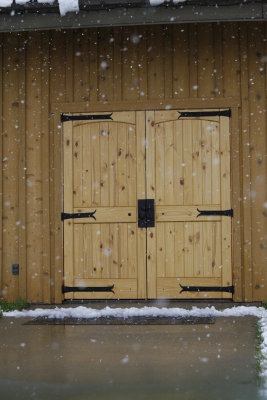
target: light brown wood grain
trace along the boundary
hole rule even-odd
[[[136,189],[138,176],[142,173],[141,182],[145,183],[144,158],[138,159],[136,154],[140,154],[138,147],[144,152],[144,137],[137,142],[137,137],[135,133],[135,113],[117,113],[116,117],[117,121],[89,121],[81,124],[70,122],[64,122],[63,128],[64,134],[63,142],[64,150],[64,212],[69,213],[94,213],[94,218],[87,217],[66,219],[64,223],[64,286],[74,286],[77,278],[82,286],[88,279],[94,278],[100,287],[102,281],[106,279],[136,279],[136,288],[135,296],[142,292],[142,297],[147,295],[143,292],[142,285],[146,288],[145,271],[145,248],[142,257],[140,266],[137,257],[137,247],[146,243],[141,233],[141,241],[138,245],[137,232],[137,193]],[[65,299],[78,297],[75,292],[65,294]],[[95,298],[95,294],[85,294],[85,298]],[[144,113],[137,114],[141,122]],[[143,195],[145,195],[145,187],[142,187]],[[104,292],[102,299],[107,297]],[[101,298],[99,292],[96,298]],[[141,275],[136,275],[139,270]],[[83,295],[79,294],[78,299]],[[88,207],[83,206],[88,203]]]
[[[20,64],[19,73],[19,114],[20,134],[19,157],[19,214],[19,228],[18,226],[19,234],[19,280],[18,297],[25,299],[27,296],[27,257],[26,234],[26,157],[26,93],[25,83],[26,65],[26,56],[24,52],[21,52],[19,59],[19,66]],[[22,35],[18,46],[23,47],[26,35]],[[45,267],[43,270],[43,279],[44,277],[44,271],[47,265],[44,261]],[[47,236],[47,230],[45,236],[49,241],[49,236]],[[43,283],[46,284],[45,278]]]
[[[48,67],[49,61],[49,44],[47,41],[47,37],[46,33],[42,33],[41,39],[43,52],[42,57],[42,62],[43,66],[41,78],[41,90],[43,102],[42,106],[41,123],[41,135],[42,163],[41,169],[42,171],[42,208],[43,212],[42,217],[42,237],[43,241],[42,246],[42,258],[43,265],[42,272],[43,276],[42,285],[42,292],[43,302],[47,304],[51,303],[51,281],[50,258],[51,251],[50,248],[50,160],[49,137],[49,71]],[[26,296],[20,296],[23,298]],[[25,257],[27,256],[27,251]]]
[[[81,282],[78,278],[75,282],[75,286],[99,287],[108,287],[114,285],[113,292],[82,292],[84,293],[75,292],[73,298],[76,299],[90,299],[94,300],[99,299],[136,299],[137,295],[137,283],[135,279],[102,279],[101,281],[93,279],[86,279]]]
[[[2,266],[3,264],[3,230],[2,232],[3,226],[3,168],[1,168],[0,171],[0,265]],[[1,42],[0,49],[0,106],[1,114],[3,114],[3,36],[4,35],[0,34],[0,44]],[[0,140],[0,159],[3,160],[3,137],[1,133]],[[2,280],[3,270],[1,266],[0,268],[0,283],[1,289],[3,286]],[[3,127],[3,118],[1,118],[0,121],[0,129],[2,133]]]
[[[2,112],[5,117],[2,121],[2,166],[3,170],[2,179],[3,200],[2,239],[3,251],[2,266],[2,285],[3,295],[9,300],[18,297],[19,291],[19,277],[12,275],[12,263],[19,263],[19,248],[18,244],[19,234],[19,151],[19,106],[20,108],[19,99],[19,82],[17,78],[17,68],[19,56],[18,50],[20,41],[17,35],[13,38],[10,36],[5,38],[2,56],[3,58],[3,68],[2,107]]]
[[[151,281],[155,292],[155,272],[157,282],[160,277],[178,279],[183,278],[192,279],[195,283],[197,278],[203,279],[215,277],[220,279],[220,286],[228,286],[232,285],[231,248],[231,221],[229,217],[215,216],[199,216],[199,210],[225,210],[231,208],[230,195],[230,158],[229,117],[215,117],[214,121],[205,120],[204,117],[197,119],[186,118],[182,121],[171,121],[175,114],[169,111],[156,112],[159,123],[155,124],[153,120],[153,112],[147,113],[148,159],[147,165],[148,189],[151,184],[151,180],[154,175],[150,171],[155,159],[149,152],[154,151],[156,160],[156,204],[155,209],[156,223],[155,228],[148,229],[148,263],[152,270],[148,273],[152,277],[148,283],[148,293]],[[229,298],[229,294],[218,292],[212,294],[217,298]],[[170,298],[177,297],[171,289],[169,293],[165,291],[165,296]],[[153,240],[153,230],[156,230],[156,244]],[[149,262],[152,258],[155,270]],[[160,290],[157,285],[156,293],[157,297]],[[181,192],[181,197],[177,197],[176,192]],[[205,293],[199,297],[205,298]],[[190,293],[184,297],[189,298]],[[150,295],[154,298],[155,294]]]
[[[138,175],[137,176],[136,204],[138,203],[138,199],[145,199],[147,195],[146,192],[146,124],[145,113],[141,111],[136,113],[136,125],[137,139],[136,137],[137,149],[136,162]],[[147,271],[146,267],[147,259],[146,255],[147,247],[147,235],[146,228],[137,228],[137,265],[138,287],[138,298],[143,299],[147,297]]]
[[[154,122],[155,114],[152,110],[146,113],[146,198],[151,199],[155,199],[156,187],[156,167],[155,169],[156,161],[156,149],[155,136],[156,138],[155,129],[155,120]],[[152,298],[156,298],[157,294],[156,281],[157,272],[156,265],[156,229],[152,227],[147,229],[147,297],[151,299]]]
[[[265,50],[264,45],[265,37],[264,24],[260,23],[255,30],[254,26],[249,26],[248,33],[248,40],[249,56],[248,60],[249,86],[250,134],[251,133],[250,141],[251,183],[250,192],[252,211],[251,215],[252,227],[252,258],[253,280],[253,298],[257,301],[266,295],[265,282],[267,277],[266,270],[267,247],[265,241],[267,230],[266,205],[267,191],[267,167],[266,152],[267,146],[266,129],[267,125],[265,112],[266,108],[266,100],[264,87],[266,84],[264,70],[266,67],[261,56]]]
[[[73,157],[72,122],[65,122],[63,130],[63,138],[64,160],[64,213],[73,213],[73,162],[72,164]],[[71,219],[64,222],[64,286],[74,286],[73,266],[74,262],[74,233],[73,231],[74,227],[73,220]],[[71,298],[71,294],[67,294],[65,298]]]
[[[74,122],[75,129],[81,129],[83,143],[81,157],[82,204],[75,207],[90,210],[105,207],[118,207],[120,203],[136,209],[137,199],[153,195],[151,185],[146,189],[145,164],[154,165],[154,195],[159,233],[155,232],[154,257],[164,263],[165,256],[159,250],[164,224],[174,224],[174,261],[175,273],[184,278],[184,232],[180,232],[185,219],[175,207],[202,207],[205,199],[205,208],[223,209],[221,201],[221,186],[226,193],[229,182],[221,183],[220,148],[221,125],[218,117],[206,117],[178,120],[180,111],[226,109],[231,108],[232,116],[230,120],[231,140],[230,168],[231,192],[229,207],[235,209],[231,228],[228,217],[202,217],[201,222],[210,224],[210,231],[206,233],[211,240],[211,262],[215,261],[215,267],[209,273],[213,277],[219,273],[216,265],[223,263],[218,254],[227,253],[232,245],[232,264],[235,288],[234,301],[264,300],[266,283],[265,259],[266,213],[264,208],[266,193],[266,115],[266,65],[264,58],[266,51],[266,23],[237,23],[189,25],[179,24],[170,26],[92,29],[82,29],[77,31],[33,32],[24,34],[4,33],[0,39],[0,107],[1,141],[0,154],[3,164],[0,175],[0,208],[2,215],[0,226],[1,291],[13,301],[19,296],[36,302],[53,303],[62,301],[63,255],[63,224],[60,218],[63,207],[63,140],[60,114],[91,114],[112,113],[112,120],[93,121],[89,126],[87,121]],[[135,227],[136,237],[136,253],[130,248],[132,260],[137,260],[137,290],[139,298],[146,298],[146,230]],[[145,160],[145,112],[155,112],[155,141],[151,146],[156,152]],[[203,242],[196,243],[200,227],[200,220],[191,214],[193,230],[193,273],[203,275],[204,265],[197,262]],[[128,159],[118,161],[118,150],[121,144],[119,123],[128,138],[122,144],[124,153]],[[117,222],[109,222],[109,241],[112,233],[115,249],[118,244]],[[204,144],[199,136],[198,124],[212,127],[212,137],[203,133]],[[107,124],[109,132],[108,140],[100,136],[100,127]],[[91,220],[83,230],[91,237],[95,224]],[[12,263],[20,263],[20,276],[12,275]],[[115,191],[119,181],[125,188],[125,195]],[[165,264],[158,266],[159,277],[165,274]],[[93,255],[90,242],[86,241],[84,248]],[[158,208],[164,206],[174,209],[165,209],[164,219]],[[225,251],[218,243],[226,238]],[[107,61],[107,68],[100,68],[101,61]],[[119,272],[116,265],[113,271],[118,280]],[[204,162],[209,165],[207,170],[200,169]],[[126,228],[128,240],[135,241]],[[231,244],[227,233],[230,228],[232,235]],[[132,135],[128,129],[137,126]],[[107,153],[107,168],[103,157]],[[36,182],[30,186],[33,175]],[[111,270],[110,261],[106,270]],[[191,128],[194,134],[187,134]],[[160,149],[166,145],[166,152]]]
[[[214,94],[215,84],[215,76],[214,71],[215,67],[214,62],[213,34],[212,28],[212,24],[204,24],[206,26],[198,25],[198,95],[201,97],[207,97]]]

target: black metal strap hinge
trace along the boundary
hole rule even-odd
[[[141,228],[154,227],[155,225],[155,212],[154,199],[140,199],[142,200],[138,200],[138,227]]]
[[[86,213],[66,213],[62,212],[61,215],[61,219],[62,221],[67,219],[82,218],[93,218],[95,221],[96,219],[94,215],[96,213],[96,209],[95,211]]]
[[[222,116],[231,117],[231,109],[226,109],[228,110],[207,111],[179,111],[179,115],[178,119],[182,118],[199,117],[205,117]]]
[[[90,121],[95,120],[112,120],[112,113],[110,114],[102,114],[76,115],[71,115],[61,114],[61,122],[73,121],[88,120]]]
[[[201,216],[226,216],[233,217],[233,209],[225,210],[199,210],[197,207],[197,211],[200,213],[196,216],[198,217]]]
[[[104,287],[78,287],[62,286],[62,293],[79,292],[110,292],[115,293],[113,289],[114,289],[114,283],[113,285]]]
[[[221,287],[217,286],[213,287],[207,286],[184,286],[180,284],[181,289],[180,293],[187,292],[221,292],[234,293],[234,286],[229,286]]]

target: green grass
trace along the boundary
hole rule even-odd
[[[0,300],[0,317],[2,316],[2,312],[12,311],[16,310],[20,311],[28,307],[28,306],[27,302],[19,298],[14,302],[8,302],[7,300],[3,299]]]
[[[263,308],[267,309],[267,301],[263,301],[261,305],[263,306],[261,307],[265,307]]]

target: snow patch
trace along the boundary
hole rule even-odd
[[[30,1],[31,0],[16,0],[16,4],[23,5]]]
[[[261,345],[261,353],[263,357],[262,361],[261,362],[261,372],[263,377],[267,380],[267,313],[266,311],[266,315],[261,318],[259,322],[259,327],[260,325],[263,341]]]
[[[164,3],[166,1],[164,0],[148,0],[150,1],[150,5],[152,6],[156,6]],[[174,4],[185,3],[186,0],[173,0],[173,2]]]
[[[13,1],[11,0],[0,0],[0,7],[10,7]]]
[[[189,310],[181,308],[170,308],[164,307],[160,308],[147,306],[140,308],[133,307],[129,308],[114,308],[106,307],[102,309],[96,309],[79,306],[74,308],[55,307],[54,309],[45,309],[37,308],[33,310],[13,311],[2,313],[6,317],[13,317],[17,318],[22,317],[28,317],[35,318],[40,317],[64,319],[65,318],[89,318],[112,317],[124,318],[133,317],[170,317],[174,318],[183,317],[233,317],[254,316],[260,318],[265,317],[267,322],[267,312],[263,307],[247,306],[239,306],[222,310],[217,310],[214,306],[210,307],[202,308],[193,307]],[[266,347],[267,345],[267,336],[266,338]]]
[[[164,3],[165,0],[150,0],[150,5],[152,6],[156,6]]]
[[[13,0],[0,0],[0,7],[11,7]],[[51,4],[55,2],[55,0],[38,0],[36,1],[40,4],[42,3],[47,4]],[[21,5],[23,5],[31,1],[29,0],[15,0],[15,3]],[[67,3],[69,1],[63,0]]]
[[[79,1],[77,0],[58,0],[59,6],[59,8],[61,16],[65,16],[67,12],[78,12],[79,10]]]

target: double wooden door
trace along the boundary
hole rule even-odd
[[[62,216],[64,224],[64,278],[63,291],[65,298],[83,299],[208,298],[232,298],[231,243],[230,164],[229,117],[211,112],[184,114],[173,111],[121,112],[95,114],[65,118],[63,125],[64,179],[64,212]],[[146,202],[139,202],[146,199],[151,206],[147,227],[143,227],[142,212],[146,211]]]

